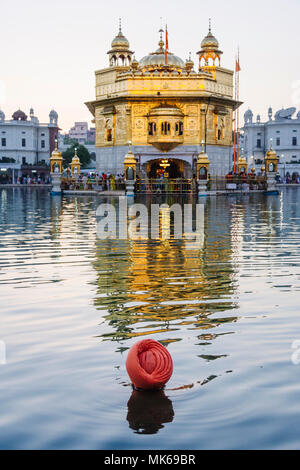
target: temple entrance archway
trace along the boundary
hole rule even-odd
[[[183,160],[163,157],[158,159],[154,159],[147,162],[144,169],[149,179],[155,179],[163,177],[171,179],[184,178],[192,178],[192,171],[191,167],[189,163]]]

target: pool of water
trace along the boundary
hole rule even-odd
[[[280,196],[246,195],[202,199],[203,221],[200,237],[195,244],[187,239],[169,239],[161,234],[159,239],[102,239],[97,236],[96,208],[106,200],[118,207],[118,198],[51,197],[45,189],[16,188],[0,190],[0,308],[1,314],[0,347],[6,350],[6,363],[0,364],[0,447],[7,449],[195,449],[300,448],[300,366],[297,352],[300,347],[300,250],[300,188],[287,188]],[[174,375],[162,392],[146,393],[133,391],[125,369],[127,351],[133,343],[142,338],[152,338],[162,342],[173,356]],[[172,198],[169,202],[185,203]]]

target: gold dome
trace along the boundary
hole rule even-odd
[[[205,164],[209,163],[209,159],[207,154],[206,153],[204,149],[204,141],[202,141],[201,144],[202,149],[197,158],[197,164],[201,163],[202,165],[203,163]]]
[[[204,151],[200,153],[197,158],[197,164],[207,164],[209,163],[209,159],[207,154]]]
[[[239,164],[243,165],[247,165],[247,162],[244,156],[241,156],[238,161]]]
[[[72,159],[72,164],[80,164],[78,165],[82,164],[80,162],[80,160],[77,154],[77,148],[75,148],[75,154],[73,158]]]
[[[277,158],[277,154],[275,150],[273,149],[272,144],[272,140],[271,138],[270,144],[270,148],[266,153],[266,157],[269,158]]]
[[[121,31],[119,31],[118,35],[114,38],[111,44],[111,46],[113,49],[122,47],[120,48],[128,49],[129,47],[129,42],[126,37],[125,37]]]
[[[204,49],[218,49],[219,47],[219,42],[211,32],[211,19],[209,19],[209,29],[208,33],[202,41],[201,44],[201,48]]]
[[[115,38],[113,40],[111,44],[112,49],[120,49],[118,48],[125,49],[129,49],[129,42],[125,36],[123,34],[121,28],[121,19],[119,19],[119,31]]]
[[[136,165],[136,160],[134,154],[132,153],[131,146],[132,145],[131,141],[128,142],[129,148],[128,153],[125,155],[124,164],[131,165]]]
[[[210,48],[217,49],[219,48],[219,44],[217,39],[213,36],[211,32],[209,32],[206,37],[202,40],[201,44],[201,48],[203,49]]]
[[[176,69],[181,69],[185,68],[185,62],[180,58],[167,50],[167,64],[166,61],[164,43],[162,39],[162,30],[160,30],[161,35],[159,43],[158,42],[159,47],[156,51],[149,54],[141,59],[139,63],[140,68],[159,69],[166,67]]]

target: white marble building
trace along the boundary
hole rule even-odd
[[[244,155],[247,160],[249,169],[255,164],[256,169],[259,170],[263,162],[266,152],[270,146],[270,141],[272,138],[272,145],[279,158],[279,172],[282,177],[288,172],[291,176],[296,173],[300,174],[300,110],[294,118],[293,117],[297,108],[282,109],[273,114],[272,108],[268,108],[268,121],[262,122],[259,114],[254,122],[253,117],[253,113],[249,108],[244,115],[244,127],[240,130],[243,132],[242,141],[239,146],[243,148]]]
[[[12,166],[16,169],[25,164],[34,165],[38,165],[42,162],[49,163],[50,155],[55,146],[55,139],[58,133],[58,116],[56,111],[52,110],[49,115],[49,122],[42,124],[34,114],[33,110],[31,107],[29,118],[23,111],[19,110],[15,112],[10,120],[6,120],[4,112],[0,110],[0,161],[1,167],[8,167]]]

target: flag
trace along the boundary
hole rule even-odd
[[[167,52],[169,47],[168,44],[168,33],[167,26],[166,24],[165,37],[165,64],[167,64]]]
[[[236,66],[235,71],[237,72],[241,71],[241,66],[240,68],[239,60],[236,60]]]

